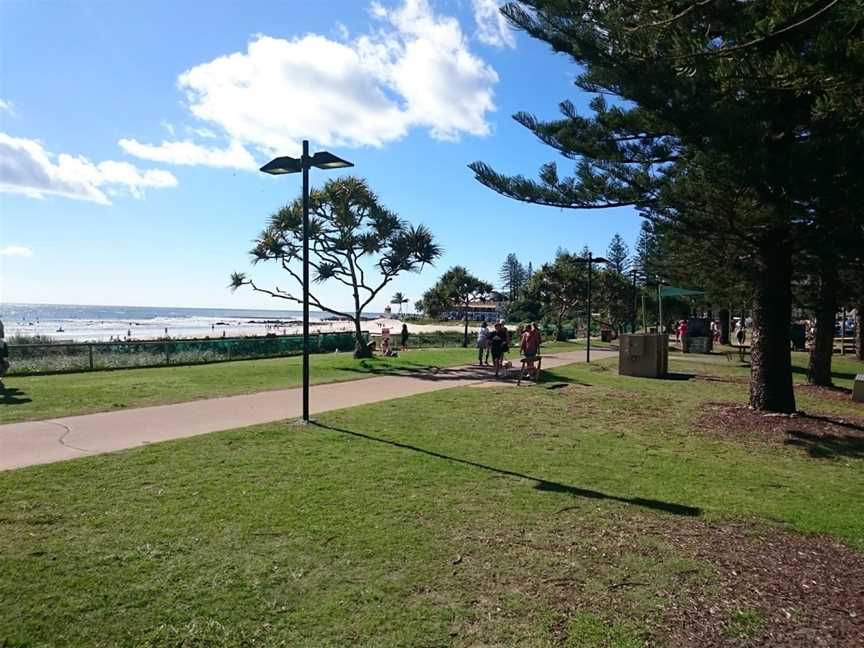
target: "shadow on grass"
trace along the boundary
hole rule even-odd
[[[864,438],[852,435],[818,435],[801,431],[789,431],[788,434],[791,438],[787,440],[785,444],[803,448],[811,458],[825,459],[842,457],[856,459],[864,459]]]
[[[26,396],[26,393],[17,388],[5,388],[0,389],[0,404],[7,405],[18,405],[28,403],[32,401],[32,399]]]
[[[539,384],[550,383],[557,383],[545,387],[548,389],[559,389],[567,385],[577,385],[585,387],[591,387],[591,384],[577,379],[569,375],[563,374],[553,369],[543,369],[541,373]]]
[[[600,500],[610,500],[677,515],[693,517],[701,515],[701,509],[684,505],[656,500],[641,498],[624,498],[606,494],[601,492],[549,481],[520,473],[450,456],[415,446],[373,436],[358,432],[326,425],[316,422],[312,424],[322,429],[419,453],[447,461],[470,466],[494,473],[523,479],[535,482],[535,489],[542,492],[550,492],[567,494],[577,497]]]
[[[855,459],[864,459],[864,426],[844,420],[824,416],[809,414],[803,414],[800,418],[832,425],[850,430],[851,434],[846,435],[816,434],[810,432],[790,429],[787,433],[790,438],[785,441],[786,444],[802,448],[807,452],[810,457],[819,459],[844,457]]]
[[[831,375],[833,379],[850,380],[854,380],[857,374],[853,373],[832,371]],[[792,373],[794,374],[807,375],[808,371],[807,367],[792,365]]]
[[[444,367],[414,363],[397,366],[375,366],[370,363],[361,364],[357,367],[347,367],[339,370],[343,371],[372,376],[400,376],[435,382],[469,380],[489,380],[495,378],[494,371],[491,367],[470,366],[458,367]]]

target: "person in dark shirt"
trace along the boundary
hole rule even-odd
[[[495,376],[498,377],[501,369],[504,354],[508,349],[508,333],[502,322],[498,322],[490,334],[488,339],[495,370]]]
[[[403,323],[401,333],[401,344],[400,351],[407,351],[408,348],[409,332],[407,324]]]
[[[9,355],[8,345],[5,339],[5,333],[3,330],[2,323],[0,323],[0,389],[6,389],[1,378],[5,375],[9,368],[10,364],[8,359]]]

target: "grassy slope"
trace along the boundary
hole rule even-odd
[[[7,392],[0,397],[0,423],[42,419],[116,409],[178,402],[261,391],[297,387],[301,380],[301,357],[232,362],[178,367],[134,369],[117,371],[6,378]],[[358,363],[349,353],[311,355],[311,377],[314,384],[359,379],[378,373],[425,370],[430,368],[466,364],[476,360],[476,350],[459,348],[413,350],[393,358],[378,357]],[[578,350],[574,344],[555,343],[543,347],[550,350]]]
[[[527,388],[456,389],[335,412],[306,428],[275,424],[155,445],[137,450],[0,474],[0,644],[49,645],[295,645],[507,645],[638,646],[663,603],[654,593],[705,579],[710,592],[710,570],[683,559],[657,535],[639,538],[639,551],[614,552],[631,521],[644,517],[670,519],[752,517],[834,535],[864,549],[864,519],[858,514],[864,493],[864,461],[848,457],[814,461],[788,447],[746,446],[691,434],[701,401],[746,400],[746,385],[698,381],[654,381],[620,377],[605,363],[556,369],[553,383]],[[579,582],[575,601],[581,610],[563,618],[548,583]],[[601,604],[613,584],[629,578],[645,585],[613,590],[629,614],[617,617]],[[809,409],[861,414],[861,406],[802,397]],[[703,370],[699,363],[674,357],[673,371]],[[711,365],[711,374],[746,375],[725,363]]]

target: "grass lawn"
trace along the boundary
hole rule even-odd
[[[300,355],[294,357],[174,367],[164,367],[23,377],[12,376],[5,379],[6,391],[0,394],[0,424],[29,420],[36,420],[130,407],[164,404],[299,386],[302,379]],[[325,383],[365,378],[375,374],[427,370],[431,368],[466,364],[476,361],[476,349],[452,348],[410,350],[394,358],[380,356],[357,363],[350,353],[317,354],[310,357],[312,383]],[[545,352],[579,350],[576,345],[568,343],[549,343],[543,347]]]
[[[0,474],[0,646],[546,646],[634,648],[638,646],[861,645],[864,577],[864,406],[801,386],[799,404],[809,412],[841,421],[850,436],[846,443],[824,441],[831,453],[814,455],[805,446],[726,437],[703,419],[711,404],[746,402],[746,371],[720,359],[672,356],[670,381],[619,377],[611,361],[557,368],[539,386],[454,389],[325,414],[316,425],[271,424]],[[838,373],[853,373],[861,364],[839,364]]]

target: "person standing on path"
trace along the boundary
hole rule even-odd
[[[528,376],[536,378],[535,360],[539,354],[540,347],[542,343],[542,337],[538,326],[536,322],[532,322],[526,329],[522,336],[520,346],[520,351],[525,359],[528,360],[527,367]]]
[[[490,333],[485,319],[481,324],[477,334],[478,360],[478,364],[481,366],[489,364],[489,356],[490,352],[489,343],[489,335]],[[485,355],[485,363],[484,360],[484,353]]]
[[[498,322],[489,336],[489,345],[495,370],[495,377],[499,377],[500,370],[502,365],[503,356],[508,347],[508,334],[502,322]]]

